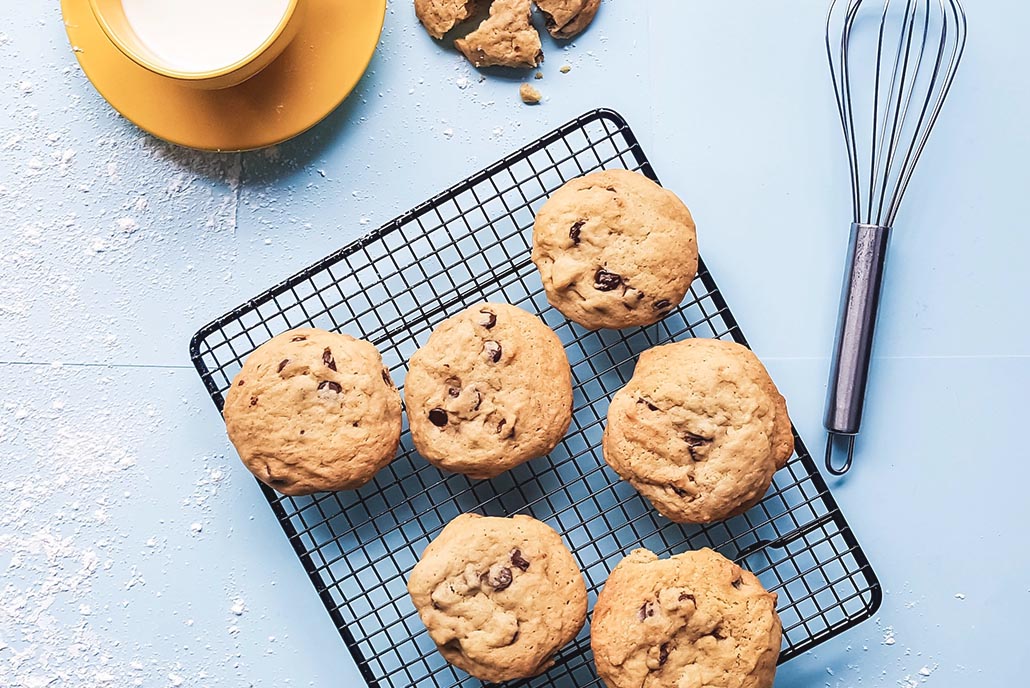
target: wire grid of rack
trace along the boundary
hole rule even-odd
[[[191,357],[217,407],[245,357],[261,343],[287,329],[305,325],[346,332],[377,345],[396,381],[403,381],[407,361],[439,322],[479,300],[507,301],[540,315],[563,340],[573,372],[576,409],[566,438],[548,457],[532,461],[488,482],[443,473],[416,454],[405,422],[398,457],[359,491],[290,498],[261,487],[366,681],[377,688],[477,686],[481,683],[444,663],[407,596],[406,577],[426,546],[452,518],[465,511],[497,516],[526,512],[560,531],[587,579],[591,607],[613,566],[629,551],[644,546],[661,555],[709,546],[750,569],[776,594],[784,630],[781,663],[870,617],[880,605],[881,591],[873,571],[799,437],[794,458],[778,473],[766,498],[749,512],[725,522],[701,526],[671,524],[606,467],[600,449],[609,397],[630,379],[637,354],[650,347],[694,335],[746,342],[703,261],[689,294],[680,307],[656,325],[631,330],[586,332],[549,307],[529,252],[535,212],[554,190],[570,179],[601,168],[630,168],[658,180],[626,121],[610,110],[594,110],[574,120],[244,304],[201,329],[191,343]],[[600,686],[590,654],[587,628],[544,675],[512,685],[575,688]]]

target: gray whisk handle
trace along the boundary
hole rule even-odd
[[[858,433],[862,415],[889,238],[890,227],[855,223],[852,227],[831,366],[824,423],[827,430],[838,435],[854,435]]]

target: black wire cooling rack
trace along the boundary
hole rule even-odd
[[[601,449],[603,423],[611,395],[629,380],[639,351],[692,335],[746,342],[704,263],[684,304],[655,326],[630,330],[586,332],[549,307],[529,252],[534,215],[549,194],[570,179],[600,168],[627,168],[658,179],[622,116],[605,109],[585,114],[203,327],[191,342],[191,357],[217,407],[246,356],[264,341],[291,327],[313,326],[366,338],[379,348],[396,381],[403,381],[407,361],[439,322],[481,299],[507,302],[537,313],[556,331],[566,347],[574,378],[575,412],[568,434],[549,457],[534,460],[488,482],[442,473],[415,452],[406,423],[397,459],[361,490],[290,499],[261,487],[366,681],[376,688],[477,686],[481,683],[444,663],[407,596],[405,579],[426,546],[452,518],[466,511],[491,515],[530,514],[558,529],[587,578],[591,606],[614,565],[629,551],[642,546],[662,555],[710,546],[756,573],[766,588],[776,592],[784,630],[781,663],[872,616],[881,602],[881,591],[872,569],[799,437],[795,456],[777,475],[766,499],[744,515],[702,527],[667,522],[604,464]],[[591,658],[586,628],[547,674],[515,685],[584,688],[601,685]]]

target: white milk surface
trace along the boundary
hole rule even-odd
[[[267,39],[279,24],[289,4],[289,0],[121,0],[126,17],[139,38],[167,67],[188,72],[201,72],[225,67],[245,57]]]

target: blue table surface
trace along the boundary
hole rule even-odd
[[[90,86],[69,49],[56,3],[0,3],[0,457],[0,686],[359,686],[358,674],[256,485],[238,462],[187,355],[187,341],[204,322],[568,119],[596,106],[613,107],[630,121],[664,183],[683,195],[698,220],[701,248],[745,332],[783,390],[800,433],[815,448],[822,446],[821,412],[850,212],[842,147],[822,50],[824,0],[785,3],[607,0],[593,28],[565,48],[547,39],[541,107],[521,105],[516,76],[477,74],[453,50],[435,45],[418,25],[407,0],[392,1],[378,53],[354,94],[318,128],[275,149],[245,154],[206,155],[165,145],[120,118]],[[1024,435],[1030,379],[1026,203],[1030,113],[1028,3],[969,1],[970,42],[960,77],[896,223],[865,423],[853,474],[830,484],[887,591],[877,617],[781,667],[776,686],[1024,686],[1030,668],[1025,635],[1030,599],[1026,538],[1030,452]]]

